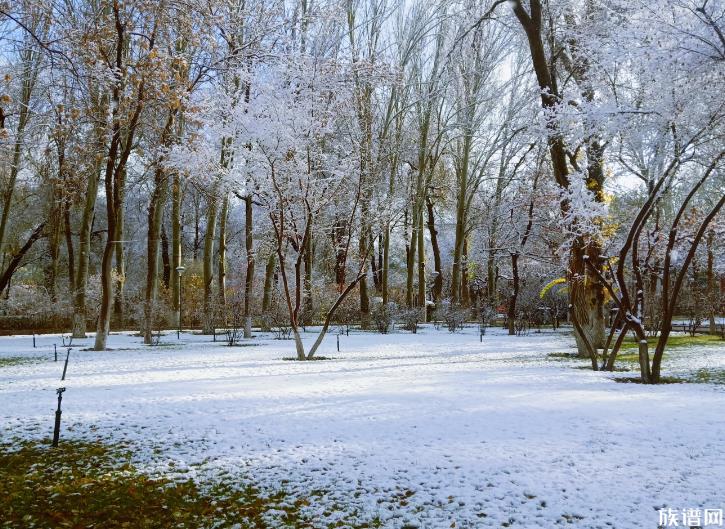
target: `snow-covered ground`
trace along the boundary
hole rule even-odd
[[[61,344],[59,336],[39,336],[35,350],[30,337],[0,337],[0,356],[43,356],[37,362],[0,367],[0,436],[42,437],[51,435],[56,387],[67,386],[63,402],[63,437],[100,437],[133,442],[141,465],[151,472],[187,473],[202,478],[227,475],[308,497],[321,525],[345,512],[366,521],[378,516],[386,527],[512,527],[543,528],[570,523],[578,527],[656,528],[659,507],[725,509],[725,392],[722,385],[676,384],[653,387],[612,382],[613,375],[573,368],[572,362],[546,358],[549,352],[570,352],[574,341],[567,335],[548,332],[513,338],[491,329],[481,344],[475,328],[456,334],[425,327],[418,335],[358,333],[340,337],[341,353],[336,351],[334,335],[329,336],[319,353],[334,359],[302,363],[281,360],[293,355],[293,342],[276,341],[262,333],[239,348],[209,342],[209,337],[169,333],[158,348],[143,346],[137,336],[113,335],[109,340],[110,352],[81,351],[92,339],[74,343],[66,381],[59,382],[65,350],[59,347],[59,363],[52,362],[53,343]],[[725,366],[725,346],[707,350],[708,365]]]

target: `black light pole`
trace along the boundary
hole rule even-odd
[[[185,269],[184,265],[176,267],[176,271],[178,275],[178,287],[177,310],[177,321],[178,325],[177,330],[177,340],[181,339],[180,338],[181,326],[181,301],[182,279],[182,275]]]
[[[53,447],[57,447],[58,445],[60,431],[61,415],[62,415],[61,408],[62,394],[66,389],[65,387],[61,387],[56,390],[58,397],[57,409],[55,413],[55,421],[53,438],[52,445]]]
[[[68,365],[69,357],[70,351],[71,353],[72,348],[69,347],[67,351],[67,356],[65,362],[61,379],[61,381],[65,380],[66,373]]]

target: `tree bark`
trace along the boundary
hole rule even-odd
[[[468,238],[464,238],[463,247],[461,272],[461,293],[460,304],[464,307],[470,307],[471,304],[470,299],[469,275],[468,262],[469,247]]]
[[[518,264],[519,254],[517,253],[511,253],[512,278],[513,276],[512,292],[510,296],[507,311],[508,335],[515,335],[516,305],[520,287]]]
[[[714,265],[714,254],[713,250],[714,242],[714,229],[709,229],[707,236],[707,270],[708,312],[708,330],[709,334],[713,335],[717,334],[716,321],[716,317],[718,294],[715,280]]]
[[[303,321],[305,325],[312,325],[314,319],[313,308],[312,280],[313,264],[313,237],[311,234],[307,241],[307,248],[305,249],[304,268],[304,302]]]
[[[364,267],[364,275],[359,281],[360,322],[362,329],[368,329],[370,322],[370,301],[368,292],[367,277],[367,258]],[[364,257],[368,252],[369,227],[367,218],[368,214],[366,203],[363,203],[361,209],[361,232],[359,238],[359,254]]]
[[[406,305],[409,309],[414,307],[414,299],[413,292],[415,272],[415,260],[417,245],[417,237],[418,227],[417,222],[418,218],[417,211],[413,208],[414,210],[411,214],[411,230],[410,241],[407,246],[406,259]]]
[[[114,254],[115,254],[115,273],[116,280],[115,284],[113,312],[117,326],[122,329],[125,325],[125,320],[124,316],[125,306],[125,263],[124,248],[125,214],[124,210],[125,198],[125,189],[122,188],[119,192],[120,200],[120,206],[117,211],[117,217],[115,234],[114,238],[115,242]],[[125,181],[125,170],[124,168],[123,180]]]
[[[251,338],[252,326],[252,313],[251,309],[252,303],[252,295],[255,265],[255,257],[253,245],[253,210],[252,195],[247,195],[244,200],[245,204],[245,245],[247,266],[246,267],[245,281],[244,312],[244,338]],[[266,286],[266,277],[265,280],[265,295],[267,295]],[[274,265],[274,255],[271,255],[272,262]]]
[[[69,296],[74,296],[75,290],[75,256],[73,239],[70,212],[71,205],[70,200],[66,198],[63,204],[63,222],[68,263],[67,263]]]
[[[226,261],[227,239],[227,225],[229,205],[229,193],[225,193],[222,202],[219,224],[220,225],[219,232],[218,267],[218,273],[217,277],[218,287],[218,297],[222,323],[226,326],[226,307],[227,303],[226,294]]]
[[[100,168],[94,168],[93,172],[89,174],[79,235],[79,251],[77,275],[75,283],[72,334],[72,338],[86,338],[86,320],[87,316],[86,295],[90,255],[91,235],[93,226],[100,176]]]
[[[443,283],[441,260],[440,250],[437,237],[438,233],[435,227],[434,208],[429,196],[426,201],[428,217],[428,225],[434,261],[434,269],[436,273],[433,283],[432,294],[432,302],[439,303],[442,297]]]
[[[569,267],[570,293],[573,310],[580,319],[578,328],[587,333],[586,337],[575,334],[580,356],[588,355],[587,342],[593,347],[604,346],[603,289],[587,272],[584,260],[585,253],[588,249],[597,254],[597,247],[588,248],[595,242],[577,238],[573,245]],[[542,38],[542,5],[540,0],[530,0],[530,13],[526,11],[521,1],[516,0],[513,7],[514,13],[526,33],[533,66],[541,93],[541,105],[544,110],[554,113],[561,98],[558,89],[555,75],[547,58]],[[569,170],[567,165],[565,144],[557,119],[550,119],[547,124],[547,140],[555,181],[563,188],[569,188]],[[568,203],[562,203],[562,210],[565,214],[569,207]],[[592,150],[596,150],[596,146],[591,145]],[[596,170],[596,162],[591,168]]]
[[[179,301],[181,285],[180,275],[176,269],[182,265],[181,242],[182,231],[181,226],[181,208],[182,202],[180,176],[178,172],[174,172],[172,178],[172,212],[171,216],[172,234],[172,262],[171,281],[173,316],[173,326],[178,328],[180,326],[179,317],[180,312]]]
[[[451,272],[451,303],[455,305],[461,302],[462,295],[461,282],[463,254],[463,250],[466,228],[466,213],[468,177],[470,153],[472,145],[472,136],[467,132],[463,139],[461,160],[455,167],[457,191],[456,196],[456,219],[454,239],[452,271]]]
[[[276,264],[276,253],[271,253],[268,258],[265,267],[265,275],[262,305],[262,311],[265,315],[270,310],[272,298],[272,289]]]
[[[165,220],[162,218],[161,227],[161,248],[162,270],[162,282],[165,289],[168,290],[170,286],[171,278],[171,259],[169,251],[169,241],[167,233]]]
[[[59,265],[61,238],[62,220],[62,203],[61,192],[56,184],[51,184],[48,193],[48,219],[51,222],[48,235],[48,246],[49,258],[44,271],[45,286],[51,302],[57,302],[57,280]]]
[[[44,229],[46,224],[44,223],[37,226],[23,246],[13,255],[0,278],[0,293],[4,292],[8,286],[13,275],[20,265],[23,258],[31,248],[36,241],[44,235]]]
[[[214,309],[214,303],[212,299],[213,265],[214,244],[216,225],[218,204],[217,191],[216,187],[208,198],[207,211],[207,221],[204,239],[203,268],[203,309],[204,313],[203,318],[203,334],[213,334],[216,323],[215,321],[216,315]]]
[[[383,235],[383,261],[381,282],[382,296],[382,302],[385,307],[387,307],[389,300],[389,278],[390,256],[390,226],[388,222],[385,227]]]
[[[120,214],[124,206],[123,201],[126,165],[132,149],[135,135],[145,100],[145,85],[146,81],[143,77],[138,83],[135,101],[131,102],[132,112],[130,118],[123,128],[126,134],[122,134],[121,112],[122,108],[122,87],[121,79],[112,87],[112,132],[106,158],[106,166],[104,174],[107,216],[107,239],[103,254],[101,270],[101,303],[94,346],[94,350],[101,351],[106,349],[108,335],[110,328],[112,286],[112,259],[116,245],[114,241]],[[116,34],[115,51],[115,75],[120,76],[125,71],[124,54],[127,53],[126,26],[121,20],[120,5],[113,3],[113,10]]]
[[[154,187],[149,205],[147,221],[147,272],[144,305],[144,327],[143,332],[145,344],[149,345],[153,343],[153,332],[156,316],[156,303],[158,280],[160,242],[163,221],[163,217],[168,189],[168,175],[163,165],[163,157],[157,161],[154,173]],[[161,139],[161,144],[167,146],[171,129],[173,125],[173,113],[170,111]]]
[[[417,298],[422,310],[421,318],[424,323],[428,321],[427,301],[425,267],[426,261],[424,241],[425,243],[423,225],[423,212],[422,208],[419,208],[418,217],[419,215],[418,223],[417,240],[418,250],[417,248],[418,258],[418,287]]]
[[[21,94],[18,109],[18,118],[13,147],[12,161],[9,170],[8,178],[3,191],[3,208],[0,217],[0,250],[4,256],[9,245],[6,239],[7,225],[12,205],[13,197],[20,167],[25,130],[30,117],[30,103],[37,78],[40,65],[40,55],[33,46],[29,45],[21,53],[21,63],[23,75],[21,83]]]

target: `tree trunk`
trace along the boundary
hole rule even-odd
[[[29,238],[25,243],[13,256],[10,260],[4,271],[0,277],[0,294],[7,288],[14,273],[20,265],[23,258],[31,248],[36,241],[44,235],[44,229],[46,224],[42,223],[34,230]]]
[[[124,246],[123,240],[124,236],[125,214],[123,205],[125,202],[125,189],[120,189],[119,193],[121,205],[117,211],[118,218],[116,222],[115,238],[115,265],[116,279],[114,297],[114,304],[113,311],[116,322],[119,328],[123,328],[125,324],[124,312],[125,308],[125,269]],[[124,181],[125,179],[125,169],[124,171]]]
[[[468,261],[468,254],[469,252],[468,247],[469,243],[467,238],[464,238],[461,271],[462,269],[461,280],[461,293],[460,304],[464,307],[471,307],[469,282]]]
[[[194,217],[195,221],[194,228],[194,238],[192,256],[194,262],[196,262],[198,258],[198,253],[200,245],[200,197],[198,191],[194,198]]]
[[[229,194],[225,192],[222,202],[219,225],[220,225],[219,234],[218,265],[218,274],[217,278],[218,286],[219,306],[222,323],[226,326],[227,322],[226,313],[226,307],[227,303],[226,294],[226,261],[227,239],[227,226],[229,203]]]
[[[508,335],[515,335],[516,305],[520,287],[518,264],[519,253],[512,253],[511,258],[512,274],[513,278],[512,291],[510,296],[507,310],[508,330]]]
[[[417,296],[422,308],[422,313],[421,318],[424,323],[428,321],[427,299],[426,288],[425,263],[426,265],[425,257],[423,219],[423,213],[422,208],[419,208],[419,213],[417,237],[418,252],[418,292]]]
[[[463,256],[463,249],[466,227],[466,206],[470,153],[472,145],[472,136],[466,132],[461,146],[462,154],[460,162],[455,165],[457,192],[456,195],[456,219],[454,239],[452,272],[451,275],[451,303],[455,305],[461,302],[462,292],[461,284],[462,280],[461,275]]]
[[[376,255],[375,240],[371,234],[368,242],[370,250],[370,256],[371,274],[373,281],[373,285],[376,291],[376,292],[380,292],[381,288],[380,279],[379,263],[381,263],[382,259],[378,260],[379,254],[381,250],[380,246],[378,244],[378,250]]]
[[[313,321],[313,306],[312,283],[313,261],[313,238],[311,234],[307,241],[307,247],[305,251],[304,264],[304,300],[303,321],[305,325],[312,325]]]
[[[307,360],[306,356],[303,343],[297,326],[293,324],[292,329],[296,350],[297,360],[302,361]]]
[[[212,299],[213,265],[214,244],[217,214],[218,202],[215,189],[209,197],[207,207],[207,221],[204,240],[203,269],[203,293],[204,297],[203,304],[203,334],[212,334],[216,325],[215,321],[216,315],[214,309],[214,303]]]
[[[263,293],[262,310],[263,314],[267,314],[271,308],[272,294],[272,289],[276,264],[276,257],[275,253],[271,253],[268,258],[265,267],[265,276]],[[264,330],[270,330],[265,328]]]
[[[441,260],[440,250],[437,237],[438,232],[435,227],[434,211],[433,204],[428,196],[426,200],[428,219],[428,226],[434,260],[435,277],[433,282],[432,295],[432,302],[439,303],[442,297],[443,283]]]
[[[359,282],[360,319],[361,329],[368,329],[370,322],[370,301],[368,292],[367,277],[367,265],[363,265],[365,273],[363,278]],[[368,214],[367,206],[364,202],[361,208],[361,232],[359,238],[359,251],[361,258],[365,258],[368,252],[369,227],[367,218]],[[367,264],[367,259],[364,260]]]
[[[382,290],[382,301],[384,306],[387,307],[389,300],[389,280],[390,246],[390,225],[387,223],[385,229],[383,236],[383,260],[381,284]]]
[[[65,239],[68,263],[68,281],[69,295],[74,297],[75,289],[75,255],[74,248],[70,215],[70,209],[71,207],[70,200],[66,199],[63,206],[63,222],[65,233]]]
[[[156,304],[159,263],[159,252],[164,210],[166,201],[168,184],[166,172],[160,159],[157,165],[154,176],[154,188],[149,205],[147,221],[147,271],[144,306],[144,343],[148,345],[153,343],[153,332],[156,316]],[[171,123],[167,121],[165,132],[170,129]]]
[[[37,77],[39,64],[39,54],[32,46],[28,46],[21,54],[22,60],[22,74],[21,95],[18,108],[18,118],[13,147],[12,161],[3,193],[3,208],[0,217],[0,249],[4,255],[9,244],[6,239],[7,225],[12,204],[15,187],[20,169],[21,157],[25,131],[30,115],[30,102]]]
[[[48,218],[50,222],[50,227],[48,235],[48,244],[49,260],[44,271],[45,286],[51,302],[57,302],[57,280],[59,265],[61,238],[62,220],[62,201],[59,190],[55,184],[51,184],[48,194],[50,204],[48,206]]]
[[[414,210],[411,215],[411,229],[410,242],[407,248],[406,263],[407,270],[406,283],[406,305],[409,309],[414,307],[414,300],[413,291],[415,272],[415,257],[417,246],[417,241],[418,229],[417,225],[418,215],[414,208]]]
[[[362,279],[362,274],[360,274],[355,281],[354,281],[344,289],[327,313],[321,330],[318,335],[314,343],[306,357],[307,360],[311,360],[321,344],[328,330],[333,317],[337,309],[344,300],[353,289],[358,281]]]
[[[718,298],[717,288],[715,280],[714,265],[714,254],[713,250],[714,240],[714,230],[708,230],[707,241],[707,271],[708,313],[708,330],[709,334],[713,335],[717,334],[716,321],[717,302]]]
[[[179,302],[181,285],[180,275],[176,269],[182,265],[181,244],[181,206],[182,200],[180,178],[178,172],[173,172],[172,183],[172,213],[171,217],[172,233],[172,262],[171,281],[173,316],[173,326],[177,328],[180,326],[180,311]]]
[[[104,249],[101,267],[101,290],[102,290],[100,311],[97,324],[96,335],[94,345],[94,350],[99,351],[107,350],[107,339],[110,328],[111,302],[112,282],[112,264],[114,249],[115,245],[109,242],[105,245]],[[113,227],[115,232],[115,225]]]
[[[587,341],[596,349],[605,347],[604,289],[600,282],[587,270],[584,258],[585,254],[584,243],[578,236],[572,248],[570,263],[570,290],[571,302],[581,328],[586,335]],[[575,338],[577,343],[579,356],[585,357],[589,355],[584,342],[576,331]],[[589,253],[589,263],[599,263],[598,249],[590,244]]]
[[[244,320],[244,338],[251,338],[252,326],[252,316],[251,309],[255,262],[255,257],[253,245],[253,209],[252,196],[248,195],[244,200],[245,204],[245,247],[247,264],[245,278]],[[274,264],[274,254],[272,254],[272,267]],[[266,288],[266,277],[265,280],[265,295],[267,295]]]
[[[100,168],[96,168],[94,172],[89,175],[79,236],[79,253],[77,275],[75,286],[72,333],[72,338],[86,338],[86,320],[87,316],[86,299],[86,292],[90,259],[90,246],[100,175]]]
[[[334,270],[335,280],[338,292],[343,292],[346,281],[346,253],[347,241],[345,241],[346,227],[343,223],[347,221],[336,215],[334,225],[332,229],[332,242],[335,253],[335,263]]]
[[[487,254],[486,267],[487,281],[486,288],[487,286],[486,294],[487,302],[490,306],[495,308],[498,305],[497,300],[497,294],[496,290],[497,284],[497,272],[495,264],[495,254],[492,250],[490,243],[491,239],[489,239],[489,250]]]
[[[111,136],[106,157],[104,176],[107,216],[107,238],[103,256],[101,272],[101,306],[98,318],[94,349],[98,351],[106,349],[107,339],[110,328],[112,286],[112,258],[116,245],[114,239],[117,234],[117,224],[122,218],[124,199],[126,165],[134,144],[134,137],[144,104],[145,95],[145,78],[138,81],[136,97],[130,117],[122,128],[122,83],[116,83],[112,89]],[[126,26],[120,23],[119,5],[114,4],[113,8],[116,21],[116,57],[115,68],[119,76],[124,70],[124,50],[126,46]]]
[[[166,228],[166,222],[162,218],[161,227],[161,248],[162,270],[162,280],[164,289],[169,290],[171,279],[171,260],[169,250],[169,241]]]
[[[587,246],[585,241],[575,240],[571,256],[569,268],[571,302],[575,313],[580,319],[580,326],[587,336],[579,336],[575,331],[579,353],[583,357],[589,354],[586,348],[587,339],[591,338],[591,347],[604,346],[603,290],[598,281],[587,280],[587,274],[582,262]],[[551,62],[547,58],[542,38],[542,5],[540,0],[530,0],[530,13],[526,11],[521,1],[516,0],[513,7],[514,13],[526,33],[533,66],[541,93],[541,105],[544,110],[555,112],[560,100],[555,74],[552,70]],[[550,119],[547,125],[547,140],[555,180],[561,187],[569,188],[569,171],[566,159],[566,146],[556,119]],[[569,205],[562,202],[562,210],[565,214]],[[597,147],[591,144],[593,155]]]
[[[389,301],[389,278],[390,256],[391,219],[387,219],[383,235],[383,260],[381,268],[381,280],[382,298],[383,306],[387,308]],[[390,170],[388,185],[388,189],[389,197],[393,198],[395,187],[395,178],[397,163],[397,157],[395,157]]]

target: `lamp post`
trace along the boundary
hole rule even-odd
[[[178,327],[177,328],[177,340],[181,339],[180,338],[181,326],[181,301],[182,279],[182,275],[185,269],[184,265],[176,267],[176,271],[178,275],[178,289],[177,308],[176,315]]]

